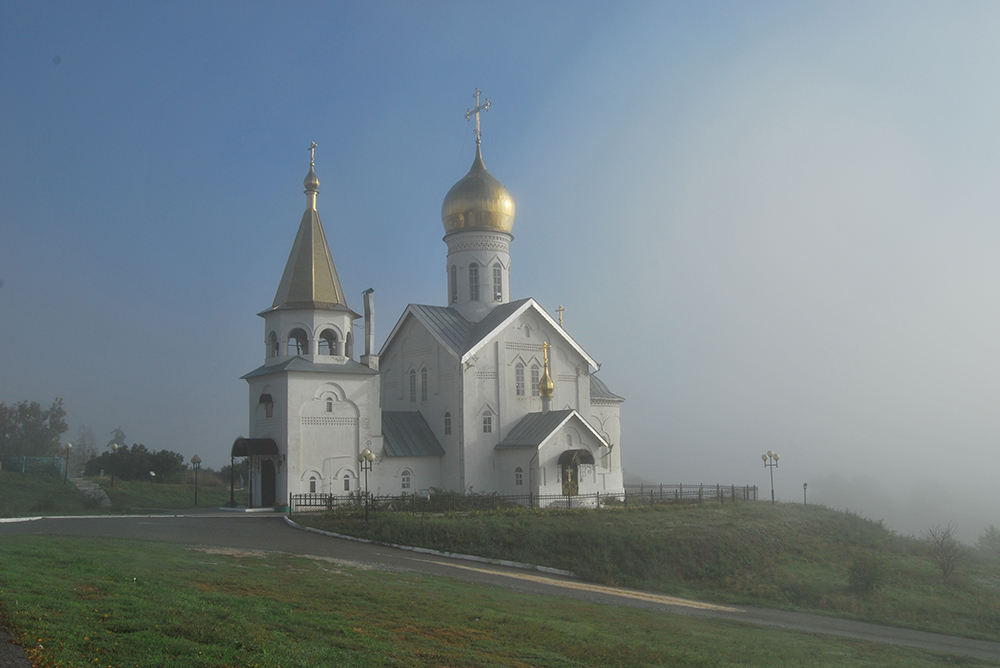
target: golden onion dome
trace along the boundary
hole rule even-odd
[[[304,186],[307,192],[310,191],[318,191],[319,185],[319,181],[312,166],[310,166],[309,172],[304,180]]]
[[[511,233],[515,214],[515,206],[510,194],[504,186],[488,172],[483,162],[480,149],[477,144],[476,155],[473,164],[469,172],[448,191],[442,206],[442,220],[447,234],[454,232],[468,230],[481,230]]]

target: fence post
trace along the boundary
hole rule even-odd
[[[698,497],[698,502],[700,505],[703,501],[703,484],[699,484]]]

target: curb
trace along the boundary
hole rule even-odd
[[[300,525],[285,515],[284,520],[289,526],[301,530],[340,539],[370,544],[382,545],[398,549],[417,553],[502,566],[524,570],[530,570],[552,575],[556,575],[573,578],[578,577],[572,572],[538,565],[499,559],[493,559],[471,555],[439,551],[428,548],[388,543],[382,543],[368,539],[334,533]]]

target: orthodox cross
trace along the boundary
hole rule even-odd
[[[548,351],[551,347],[546,340],[542,345],[543,350],[544,362],[546,369],[548,366]]]
[[[561,305],[559,305],[559,307],[555,310],[557,311],[559,315],[558,316],[559,320],[558,321],[561,328],[563,325],[563,313],[566,309]]]
[[[311,145],[308,150],[310,151],[310,166],[314,168],[314,151],[317,146],[318,146],[315,142],[311,142]]]
[[[476,123],[476,128],[475,133],[477,138],[476,142],[478,146],[481,142],[480,117],[479,112],[481,111],[486,112],[490,107],[490,100],[487,98],[483,104],[478,103],[481,92],[477,87],[473,95],[476,100],[477,106],[473,109],[467,109],[465,116],[466,120],[470,120],[471,116],[475,113]]]

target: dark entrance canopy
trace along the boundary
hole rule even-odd
[[[595,462],[593,455],[588,450],[582,449],[576,450],[567,450],[560,455],[558,462],[560,466],[564,466],[576,464],[586,464],[593,465]]]
[[[241,436],[234,441],[231,452],[231,457],[264,456],[278,456],[279,454],[277,446],[274,440],[270,438],[245,438]]]

